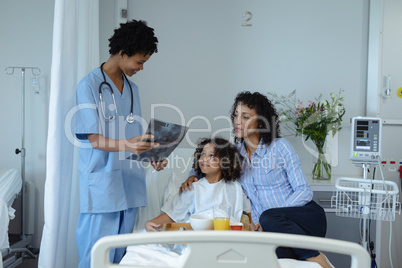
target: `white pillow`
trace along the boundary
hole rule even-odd
[[[149,167],[146,171],[146,179],[147,203],[147,207],[139,207],[137,213],[135,223],[133,230],[140,230],[144,228],[145,222],[161,214],[160,209],[163,203],[163,196],[164,190],[168,182],[168,176],[170,176],[170,172],[167,170],[160,172],[156,172],[153,167]]]
[[[161,208],[166,200],[170,199],[174,194],[178,194],[180,185],[188,178],[188,174],[192,166],[194,149],[190,148],[178,148],[169,156],[168,165],[164,170],[157,172],[152,167],[148,167],[146,171],[147,199],[147,206],[138,208],[134,229],[134,231],[143,229],[145,222],[156,217],[161,214]]]
[[[179,194],[179,189],[182,183],[187,179],[187,175],[183,176],[183,175],[179,177],[176,173],[177,172],[172,172],[164,192],[163,204],[164,203],[169,200],[174,196],[178,194]]]
[[[193,160],[194,148],[178,148],[173,152],[172,156],[169,160],[168,166],[171,171],[166,187],[164,191],[164,195],[163,202],[165,202],[171,198],[176,194],[178,194],[181,185],[188,177],[189,172],[192,168]]]

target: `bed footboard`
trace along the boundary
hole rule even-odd
[[[176,243],[186,243],[189,247],[189,252],[181,267],[189,267],[193,268],[200,267],[216,268],[221,267],[261,267],[280,268],[278,260],[275,253],[276,248],[280,246],[304,248],[337,253],[351,256],[351,268],[370,268],[370,258],[368,253],[363,247],[356,243],[332,239],[298,235],[293,235],[276,233],[215,231],[199,231],[179,232],[172,232],[138,233],[103,237],[94,245],[91,256],[91,268],[100,268],[119,267],[119,265],[110,263],[109,258],[109,250],[114,248],[125,247],[131,245],[141,244]],[[123,266],[126,267],[139,267],[137,266]]]

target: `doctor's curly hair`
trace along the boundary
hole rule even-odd
[[[141,20],[133,20],[126,23],[120,24],[120,28],[114,30],[114,35],[109,39],[109,53],[112,55],[118,54],[120,51],[130,57],[137,53],[144,53],[144,55],[156,53],[158,52],[157,47],[158,39],[155,37],[153,28],[148,27],[146,22]]]
[[[219,137],[213,138],[205,138],[200,141],[195,151],[194,156],[193,168],[198,176],[206,176],[201,170],[199,163],[198,163],[202,153],[204,146],[210,143],[215,147],[215,152],[214,157],[217,157],[219,160],[219,164],[221,168],[222,172],[222,177],[225,181],[225,182],[237,180],[240,176],[241,168],[241,159],[237,149],[234,145],[227,140]]]
[[[239,104],[247,105],[246,106],[251,109],[255,109],[258,117],[257,118],[258,122],[257,127],[260,132],[264,144],[268,145],[276,138],[280,138],[280,134],[279,117],[277,112],[274,106],[270,100],[264,95],[258,92],[252,93],[248,91],[244,91],[239,93],[236,97],[233,104],[231,112],[231,118],[233,125],[236,109]],[[243,142],[243,138],[239,138],[235,137],[235,142],[239,143]],[[233,133],[235,131],[233,127]]]

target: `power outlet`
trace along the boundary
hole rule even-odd
[[[385,158],[383,159],[382,160],[381,167],[384,175],[384,179],[396,182],[398,182],[399,176],[399,171],[398,171],[402,161],[402,159],[399,160],[399,161],[392,158]],[[380,171],[378,171],[377,179],[382,179],[381,176]]]

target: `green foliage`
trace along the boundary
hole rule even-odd
[[[280,116],[280,120],[285,123],[285,128],[287,129],[296,136],[301,135],[305,137],[305,140],[311,139],[317,147],[319,153],[322,153],[327,134],[332,132],[333,137],[341,128],[342,117],[345,113],[345,109],[343,105],[344,98],[341,96],[344,90],[340,90],[338,94],[330,93],[330,100],[322,100],[322,93],[313,101],[309,101],[307,106],[303,106],[303,103],[299,100],[296,101],[296,89],[288,95],[279,95],[275,93],[267,93],[273,103],[275,104]]]

